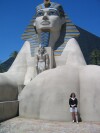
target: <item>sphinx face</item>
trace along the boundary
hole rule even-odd
[[[44,8],[46,9],[42,9],[37,12],[37,16],[34,24],[36,26],[36,30],[39,31],[47,30],[54,31],[60,31],[62,24],[62,20],[59,15],[59,13],[56,9],[50,8]]]

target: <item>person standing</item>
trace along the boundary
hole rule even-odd
[[[78,118],[77,109],[78,101],[76,97],[75,93],[71,93],[69,100],[70,110],[70,111],[72,115],[72,119],[74,123],[75,121],[75,119],[78,124]]]

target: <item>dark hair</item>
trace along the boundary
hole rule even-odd
[[[72,92],[70,96],[71,98],[73,94],[75,98],[76,96],[74,92],[73,93]]]

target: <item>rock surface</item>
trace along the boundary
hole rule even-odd
[[[81,122],[78,124],[70,122],[62,122],[48,121],[40,120],[28,119],[17,117],[13,119],[11,119],[9,120],[2,123],[1,122],[0,129],[0,133],[100,133],[100,121],[99,123],[95,122]]]

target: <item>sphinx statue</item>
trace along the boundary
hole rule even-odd
[[[71,21],[69,25],[69,19],[67,15],[65,15],[64,11],[61,5],[57,3],[51,2],[48,0],[44,0],[44,3],[37,6],[36,10],[36,14],[31,23],[26,30],[22,37],[25,41],[25,42],[17,57],[8,72],[0,74],[0,90],[8,91],[7,89],[8,87],[10,91],[8,97],[10,98],[6,100],[6,93],[5,95],[5,99],[2,99],[2,101],[11,100],[17,100],[17,95],[19,101],[19,116],[32,118],[39,119],[43,119],[61,121],[71,121],[71,116],[69,110],[69,104],[68,106],[69,97],[72,92],[75,92],[79,101],[78,108],[83,121],[100,121],[100,108],[99,104],[100,96],[99,98],[100,86],[99,80],[100,78],[100,67],[95,65],[86,65],[86,63],[78,43],[75,38],[79,37],[79,33],[75,26],[71,23]],[[40,48],[38,47],[44,47],[45,49],[49,49],[53,52],[52,57],[53,62],[52,69],[44,69],[38,73],[38,75],[35,74],[37,64],[35,60],[37,54],[35,50]],[[18,88],[22,87],[22,91],[18,95]],[[47,50],[47,54],[49,57],[51,56]],[[11,112],[13,113],[12,118],[15,114],[15,112]],[[11,95],[15,97],[11,99]],[[18,106],[16,106],[16,111],[18,108]],[[37,68],[40,69],[40,67]]]

